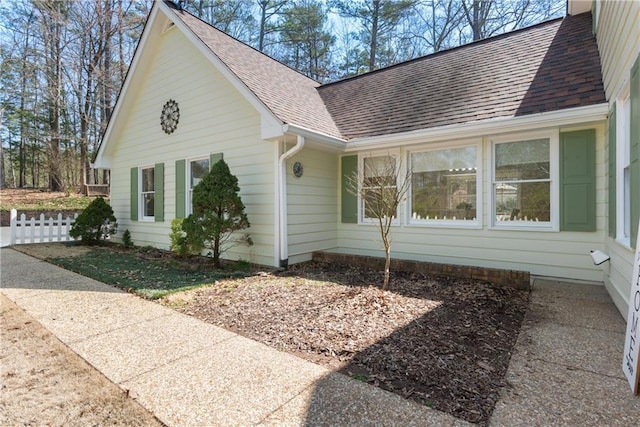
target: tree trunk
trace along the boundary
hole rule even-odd
[[[267,15],[266,17],[267,10],[268,0],[259,0],[259,6],[261,10],[260,27],[259,39],[259,43],[258,50],[262,52],[264,51],[264,42],[266,27],[266,23]]]
[[[221,268],[220,255],[220,240],[217,236],[214,240],[213,255],[214,267],[217,268]]]
[[[385,240],[385,260],[384,279],[383,283],[382,290],[386,290],[388,286],[390,278],[390,245],[387,240],[386,242]]]
[[[376,55],[377,53],[378,24],[380,9],[380,0],[373,0],[373,5],[374,9],[372,15],[371,43],[370,44],[369,69],[369,71],[373,71],[375,68]]]

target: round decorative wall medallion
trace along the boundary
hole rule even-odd
[[[293,173],[295,177],[300,178],[303,174],[303,166],[301,162],[295,162],[293,166]]]
[[[171,99],[164,104],[161,115],[161,126],[164,132],[168,134],[172,133],[176,130],[180,115],[178,104],[175,100]]]

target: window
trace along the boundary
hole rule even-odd
[[[396,157],[389,155],[382,155],[380,156],[371,156],[362,158],[362,185],[360,201],[360,218],[364,221],[368,221],[380,217],[397,218],[397,212],[389,210],[391,201],[396,198],[397,186],[396,179],[398,174]]]
[[[462,147],[410,153],[411,176],[410,223],[426,223],[441,224],[449,222],[460,224],[478,224],[478,204],[480,200],[478,182],[478,157],[479,149],[475,146]]]
[[[617,225],[616,238],[626,245],[630,245],[631,233],[631,201],[630,178],[630,139],[631,117],[631,106],[629,92],[627,92],[618,103],[619,112],[617,114],[616,149],[617,151],[616,186],[618,194],[616,196],[620,207],[617,211]]]
[[[141,193],[140,200],[141,198],[142,219],[154,219],[154,198],[155,194],[154,187],[154,167],[141,168]]]
[[[209,163],[210,163],[208,158],[193,160],[189,162],[189,173],[188,189],[187,215],[193,212],[193,189],[209,172],[210,168]]]
[[[493,217],[495,226],[536,227],[554,227],[555,219],[554,208],[556,204],[555,176],[556,172],[555,159],[553,155],[557,150],[557,137],[508,140],[494,143],[493,169]]]

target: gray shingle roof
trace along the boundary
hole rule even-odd
[[[427,56],[338,82],[322,85],[218,30],[190,14],[173,8],[175,13],[188,27],[281,121],[345,140],[389,134],[504,117],[518,116],[597,104],[606,102],[601,77],[599,52],[591,31],[591,13],[566,17]]]
[[[606,102],[601,77],[599,54],[595,40],[591,33],[591,14],[587,13],[575,16],[570,16],[417,59],[353,78],[322,86],[318,89],[329,111],[346,139],[389,134],[510,116],[520,116]]]

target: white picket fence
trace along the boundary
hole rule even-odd
[[[73,217],[62,218],[62,213],[58,213],[57,218],[50,217],[46,219],[44,213],[41,213],[38,219],[34,217],[27,219],[23,212],[18,219],[17,210],[12,209],[10,215],[11,237],[11,245],[31,243],[59,242],[73,240],[69,235],[70,228],[79,214],[75,213]]]

